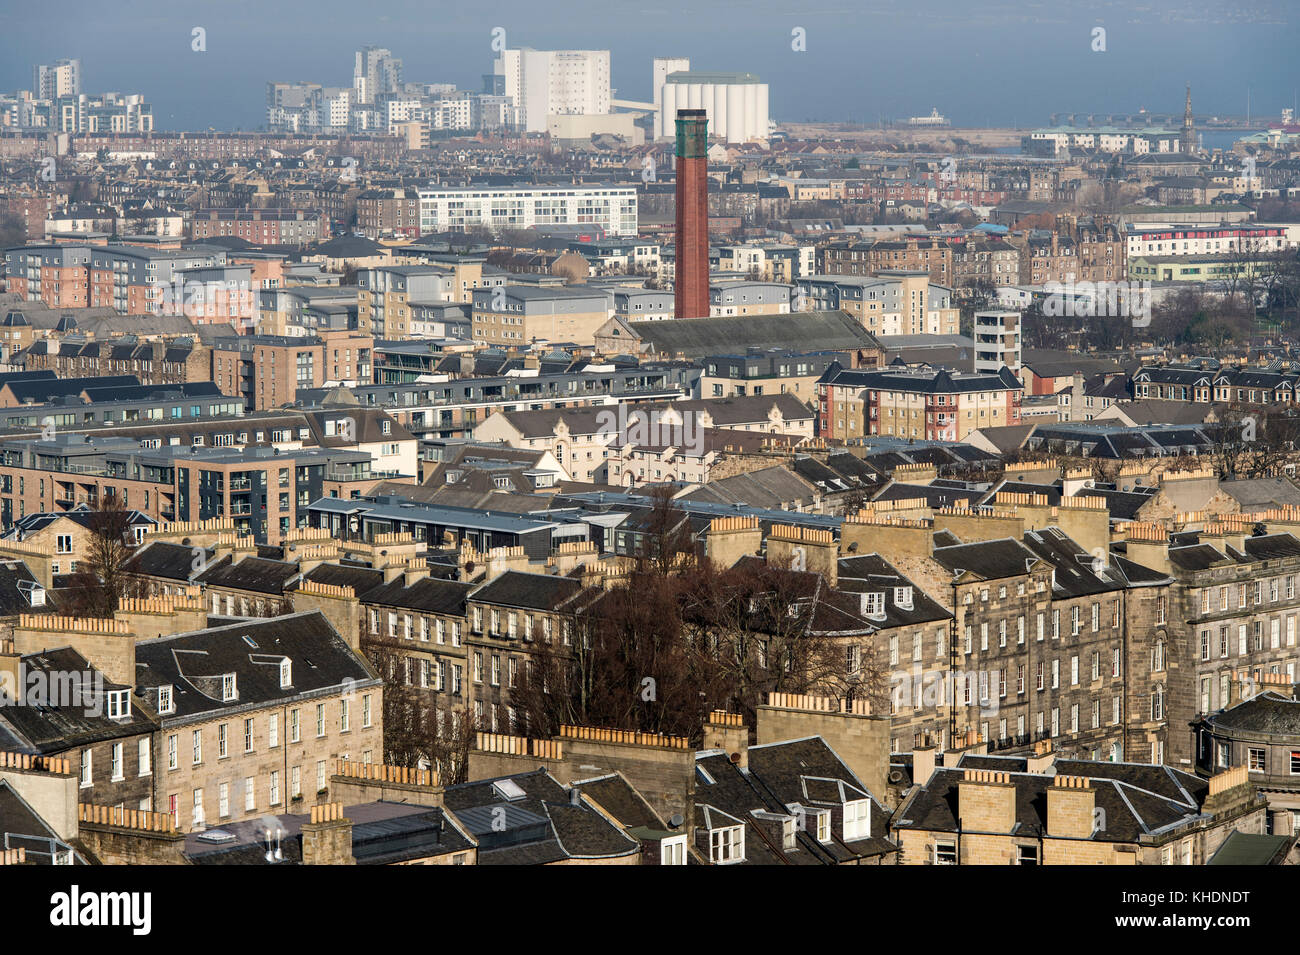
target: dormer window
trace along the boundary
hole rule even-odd
[[[823,810],[807,810],[805,826],[812,832],[819,843],[829,843],[831,839],[831,815],[829,811]]]
[[[30,607],[43,607],[46,603],[46,592],[44,587],[39,583],[35,581],[20,581],[18,585],[19,590],[25,597]]]
[[[782,831],[784,851],[793,851],[796,847],[796,829],[795,820],[792,816],[783,820],[783,827]]]
[[[844,841],[851,841],[859,839],[870,837],[870,813],[869,800],[863,799],[843,803],[843,819]]]
[[[222,702],[228,702],[235,701],[237,697],[236,674],[231,673],[222,675]]]
[[[902,609],[912,609],[913,605],[913,588],[910,586],[894,587],[894,601],[895,605]]]
[[[280,663],[280,687],[284,689],[292,686],[292,661],[288,658],[284,658]]]
[[[869,617],[874,617],[883,616],[885,611],[885,596],[884,592],[868,592],[863,594],[863,600],[864,614]]]
[[[128,689],[118,691],[110,691],[106,693],[107,701],[107,714],[110,719],[125,719],[130,717],[130,702]]]
[[[660,840],[660,865],[687,865],[686,848],[686,836],[674,836]]]
[[[158,713],[161,715],[169,715],[175,712],[173,689],[172,685],[166,685],[158,687]]]
[[[744,830],[742,826],[736,826],[710,830],[710,849],[711,861],[716,864],[724,864],[744,861]]]

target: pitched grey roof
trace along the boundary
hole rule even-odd
[[[670,356],[679,355],[696,358],[723,351],[730,353],[747,348],[787,348],[823,350],[877,348],[881,345],[860,323],[841,310],[780,314],[631,323],[629,327],[652,353]]]

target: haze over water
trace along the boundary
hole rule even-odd
[[[476,91],[492,68],[491,30],[503,26],[510,47],[610,49],[617,99],[649,100],[652,56],[689,56],[695,69],[752,71],[771,85],[771,117],[779,121],[848,121],[871,124],[939,110],[956,125],[1045,126],[1053,112],[1182,113],[1185,83],[1191,82],[1197,115],[1245,114],[1249,89],[1252,118],[1277,119],[1283,106],[1293,106],[1300,77],[1294,56],[1300,33],[1292,0],[1246,0],[1242,2],[1149,0],[1138,14],[1126,2],[1059,0],[1028,6],[1008,0],[916,0],[902,5],[886,0],[812,0],[801,13],[776,0],[724,0],[702,5],[678,0],[618,0],[575,4],[561,16],[547,5],[511,0],[490,6],[400,0],[361,4],[343,0],[177,2],[165,5],[128,0],[110,4],[80,0],[54,6],[9,3],[0,10],[0,89],[31,88],[31,65],[65,56],[83,59],[85,91],[143,92],[152,104],[157,129],[256,129],[265,122],[265,84],[270,81],[351,85],[353,51],[366,44],[385,46],[403,60],[406,81],[451,83]],[[191,30],[198,25],[207,30],[207,52],[191,51]],[[1097,25],[1106,28],[1106,51],[1094,53],[1092,31]],[[791,50],[791,30],[806,30],[807,52]]]

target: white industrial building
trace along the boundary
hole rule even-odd
[[[421,232],[463,231],[476,228],[521,230],[538,226],[563,225],[599,227],[609,236],[634,236],[638,233],[636,187],[574,187],[538,186],[527,187],[483,188],[432,187],[419,190]]]
[[[504,77],[504,95],[511,97],[519,111],[527,132],[547,132],[549,117],[555,115],[605,115],[610,113],[610,51],[544,51],[522,48],[502,51],[494,64],[494,73]]]
[[[676,72],[686,72],[690,70],[690,62],[688,58],[678,57],[657,57],[653,59],[652,82],[652,100],[657,112],[662,108],[662,92],[668,76]]]
[[[768,138],[769,131],[769,87],[754,74],[743,73],[677,71],[667,75],[662,92],[662,103],[656,117],[656,138],[675,136],[675,117],[678,109],[703,109],[707,112],[709,134],[729,143],[741,143]]]

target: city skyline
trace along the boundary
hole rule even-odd
[[[206,19],[201,8],[152,18],[148,59],[98,53],[97,43],[115,51],[139,42],[93,10],[54,31],[41,26],[42,13],[0,18],[0,90],[28,88],[33,64],[69,57],[82,60],[85,90],[140,91],[153,106],[157,130],[256,129],[265,125],[264,92],[266,82],[310,82],[348,86],[354,52],[366,45],[389,47],[403,62],[406,82],[453,83],[460,89],[478,90],[496,55],[493,30],[500,27],[510,48],[611,50],[611,81],[618,99],[648,101],[653,56],[686,56],[697,69],[756,72],[771,88],[771,114],[776,122],[850,122],[867,126],[939,110],[958,127],[1043,125],[1057,112],[1181,113],[1183,86],[1193,83],[1197,115],[1245,115],[1274,118],[1296,101],[1296,83],[1285,64],[1296,33],[1264,18],[1225,21],[1208,30],[1194,22],[1132,23],[1112,6],[1098,14],[1068,6],[1055,22],[954,22],[950,15],[906,23],[915,43],[875,44],[872,35],[899,27],[895,16],[883,10],[780,13],[738,21],[727,5],[698,14],[699,30],[680,31],[679,9],[650,10],[634,36],[610,22],[627,4],[607,5],[574,27],[538,22],[534,13],[438,11],[401,2],[368,9],[371,20],[344,31],[333,28],[326,16],[288,18],[302,39],[286,45],[279,30],[250,28],[263,11],[238,3]],[[1240,61],[1250,51],[1252,70],[1204,75],[1203,63]],[[205,29],[203,52],[191,50],[193,28]],[[1104,51],[1093,50],[1096,26],[1105,28]],[[796,29],[804,30],[804,53],[792,49]],[[1014,88],[1015,96],[999,96],[997,90]],[[283,7],[265,15],[283,18]]]

